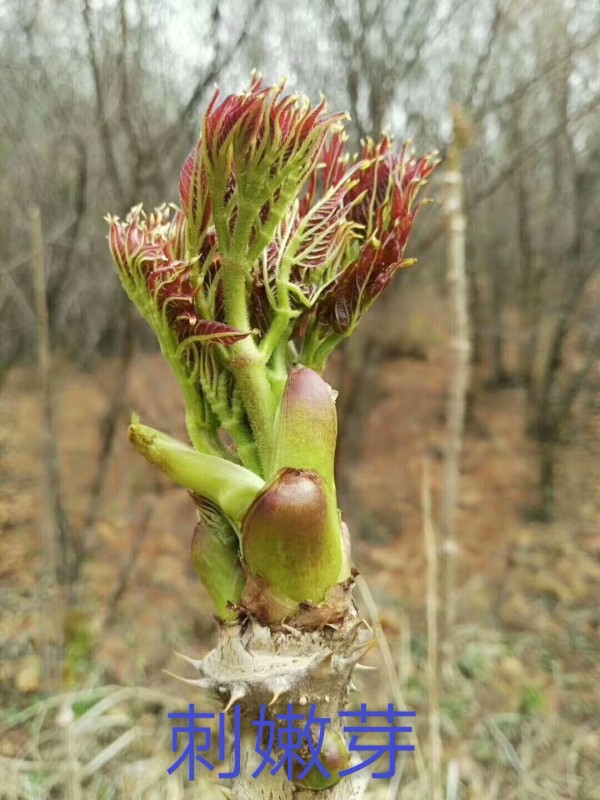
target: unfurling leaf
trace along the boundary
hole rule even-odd
[[[348,193],[354,204],[349,211],[350,217],[362,227],[364,237],[357,258],[349,263],[319,300],[316,311],[317,322],[324,330],[328,329],[338,334],[347,335],[353,331],[360,317],[389,285],[396,271],[415,263],[413,259],[404,259],[404,252],[419,206],[415,202],[420,189],[426,182],[437,162],[430,156],[417,159],[411,157],[405,145],[398,155],[392,153],[390,140],[385,137],[379,145],[367,144],[363,153],[365,160],[361,168],[355,172],[357,180]]]
[[[283,95],[284,85],[265,87],[259,77],[255,76],[248,90],[242,94],[227,96],[220,104],[218,91],[214,96],[204,117],[202,136],[203,163],[206,169],[215,225],[221,253],[238,258],[243,252],[251,264],[272,241],[277,227],[291,207],[317,162],[325,137],[338,126],[343,114],[327,115],[324,100],[313,108],[306,97]]]
[[[201,148],[199,144],[194,147],[183,165],[180,178],[179,190],[181,203],[187,223],[187,246],[190,251],[200,252],[203,248],[208,231],[211,224],[211,204],[208,189],[208,180],[206,170],[202,160]]]

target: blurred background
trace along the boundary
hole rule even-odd
[[[341,417],[338,465],[339,500],[353,535],[355,564],[365,578],[358,600],[380,634],[379,672],[358,681],[372,707],[394,700],[417,711],[420,755],[406,759],[393,782],[373,781],[372,795],[384,798],[592,800],[600,794],[600,6],[595,0],[108,0],[4,0],[0,8],[0,301],[0,798],[143,798],[224,797],[208,773],[191,785],[165,771],[172,760],[167,715],[199,696],[162,671],[186,672],[171,653],[204,654],[216,636],[210,601],[188,562],[195,516],[192,502],[129,450],[125,433],[132,410],[150,424],[185,438],[182,400],[151,336],[125,298],[109,258],[103,215],[177,200],[179,169],[199,133],[201,115],[217,84],[225,94],[247,86],[251,68],[317,100],[322,90],[333,110],[349,109],[351,143],[389,131],[421,152],[438,149],[443,161],[428,189],[435,203],[422,211],[407,255],[419,257],[418,266],[401,274],[328,369]]]

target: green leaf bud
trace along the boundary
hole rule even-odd
[[[228,603],[239,603],[245,587],[245,575],[239,559],[239,539],[234,529],[220,513],[216,512],[210,515],[202,514],[194,532],[191,547],[191,559],[195,570],[214,601],[218,614],[222,619],[230,621],[236,619],[236,614],[228,608]]]
[[[272,473],[284,467],[312,470],[320,474],[335,499],[334,469],[335,451],[337,435],[337,417],[334,392],[322,377],[310,368],[301,366],[293,368],[288,377],[281,402],[276,423],[276,439],[272,467]]]
[[[252,504],[243,522],[242,533],[243,558],[252,574],[262,576],[295,602],[310,601],[317,603],[323,601],[328,589],[338,582],[343,557],[337,512],[333,516],[323,478],[315,471],[286,468],[279,471]]]
[[[236,523],[240,521],[264,484],[263,480],[251,471],[224,459],[199,452],[168,435],[139,423],[135,418],[129,428],[129,438],[140,454],[176,482],[198,495],[217,505],[229,519]]]

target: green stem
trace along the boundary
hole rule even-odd
[[[270,360],[269,367],[269,380],[272,392],[275,399],[276,408],[278,407],[282,397],[288,376],[287,360],[288,346],[288,341],[287,336],[281,338]]]
[[[287,347],[288,331],[290,321],[295,313],[288,309],[278,308],[268,331],[261,341],[259,349],[265,360],[268,363],[283,341],[285,347]]]
[[[340,334],[329,334],[326,339],[317,346],[311,354],[310,361],[310,366],[320,373],[324,370],[329,357],[342,341],[344,337]]]
[[[215,408],[215,411],[223,428],[231,437],[235,443],[240,461],[247,468],[258,474],[261,470],[260,462],[255,444],[247,425],[243,419],[239,419],[234,413],[227,413],[219,408]]]
[[[228,365],[234,377],[245,410],[248,417],[258,452],[261,465],[261,475],[268,466],[273,446],[273,423],[275,415],[275,404],[268,378],[264,360],[253,341],[247,339],[237,343],[234,347],[232,355]]]
[[[126,281],[121,274],[122,284],[129,297],[153,329],[158,340],[161,350],[180,386],[184,396],[186,412],[186,425],[190,439],[198,452],[216,456],[223,455],[211,441],[211,430],[206,417],[206,410],[198,382],[178,353],[179,344],[174,333],[165,323],[163,316],[150,296],[143,276],[139,275],[134,279]]]
[[[273,442],[273,421],[275,413],[275,404],[267,376],[265,360],[252,338],[247,338],[234,345],[228,366],[233,375],[255,439],[263,473],[269,463]],[[223,283],[227,321],[232,327],[245,331],[251,329],[246,295],[246,284],[253,266],[244,259],[244,251],[251,227],[251,218],[249,214],[239,218],[235,234],[235,241],[231,254],[223,259]]]
[[[261,474],[261,465],[255,444],[250,434],[245,430],[240,433],[242,425],[236,422],[230,426],[224,426],[236,443],[238,454],[243,465],[257,474]]]
[[[175,376],[183,392],[186,411],[186,425],[190,439],[196,450],[211,455],[222,455],[210,441],[210,434],[206,421],[206,411],[203,399],[199,391],[199,384],[189,373],[177,352],[178,345],[170,331],[169,341],[159,335],[159,341],[161,349]]]
[[[249,331],[251,327],[246,296],[246,284],[251,271],[251,266],[244,261],[243,257],[233,255],[231,256],[224,256],[222,273],[226,315],[228,324],[240,331]]]

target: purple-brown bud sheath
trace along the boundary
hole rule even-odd
[[[261,575],[295,602],[309,601],[319,603],[323,601],[328,590],[338,582],[342,561],[339,524],[332,524],[327,493],[323,478],[314,471],[286,468],[279,471],[253,503],[243,521],[242,534],[243,557],[252,575]]]

